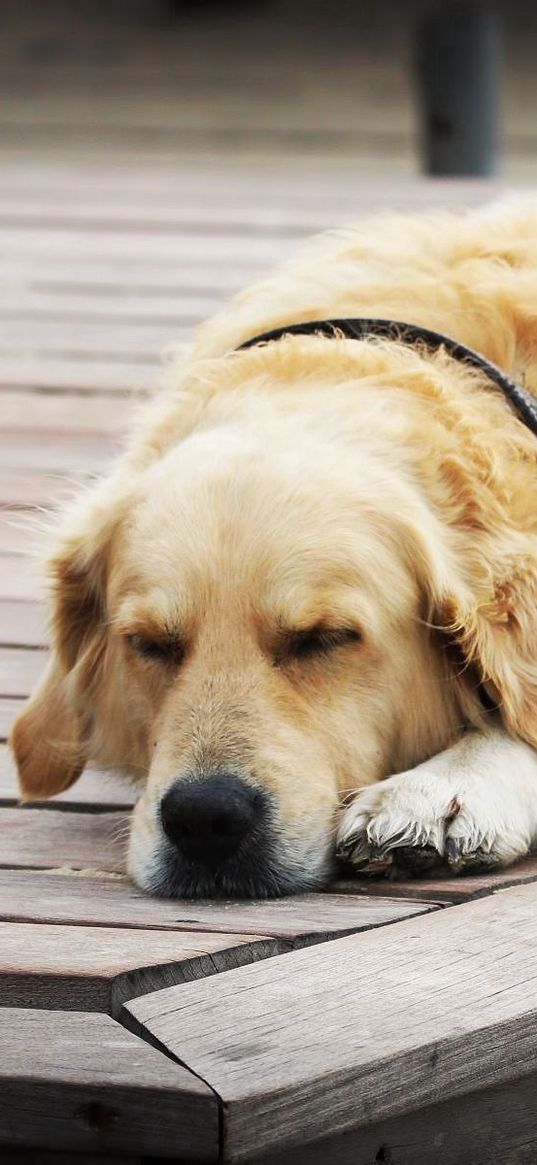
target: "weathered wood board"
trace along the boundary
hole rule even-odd
[[[27,433],[44,435],[74,437],[79,433],[86,438],[92,435],[103,435],[111,439],[122,439],[128,426],[130,415],[128,404],[113,397],[71,395],[67,393],[15,392],[4,389],[0,394],[0,426],[2,434],[10,434],[13,441],[24,438]]]
[[[492,897],[365,934],[355,935],[239,970],[207,983],[188,984],[138,999],[124,1007],[137,1032],[145,1031],[210,1084],[224,1101],[226,1115],[226,1151],[230,1160],[245,1160],[262,1146],[278,1151],[378,1121],[473,1090],[477,1079],[483,1088],[533,1073],[537,1052],[537,887],[529,885],[500,892]]]
[[[431,902],[446,903],[460,903],[512,886],[537,881],[537,856],[532,856],[504,869],[479,874],[451,876],[448,871],[417,878],[404,878],[394,881],[349,874],[347,879],[334,881],[329,892],[354,895],[362,893],[368,896],[383,898],[387,895],[396,899],[400,897],[407,900],[428,898]]]
[[[286,950],[285,941],[258,935],[190,933],[115,927],[69,926],[0,922],[0,996],[3,1006],[68,1011],[99,1011],[118,1015],[123,1002],[141,993],[154,991],[168,985],[214,974]]]
[[[457,1097],[447,1102],[425,1107],[393,1119],[374,1123],[338,1136],[279,1153],[256,1155],[255,1165],[368,1165],[533,1165],[537,1157],[537,1076],[532,1074],[524,1078]]]
[[[125,1029],[107,1015],[63,1013],[37,1010],[0,1008],[0,1143],[99,1153],[125,1153],[216,1161],[218,1157],[218,1103],[212,1091],[192,1074]]]
[[[74,392],[91,394],[94,399],[101,394],[124,398],[127,410],[132,402],[157,387],[162,379],[161,363],[156,352],[151,359],[128,360],[128,356],[121,360],[105,353],[77,354],[70,351],[64,353],[51,351],[34,355],[25,351],[21,354],[0,354],[0,386],[10,390],[17,389],[43,391],[54,393],[66,392],[70,398]]]
[[[96,869],[112,872],[123,872],[125,867],[125,855],[128,832],[128,814],[119,812],[86,813],[26,807],[22,808],[0,808],[0,867],[43,869],[49,868]]]
[[[289,944],[303,945],[350,932],[366,930],[425,913],[433,908],[426,903],[362,897],[310,894],[272,900],[223,902],[198,900],[152,899],[130,884],[116,880],[104,881],[97,878],[0,869],[0,920],[52,923],[197,932],[251,933],[285,939]]]
[[[100,1153],[96,1154],[65,1152],[53,1150],[32,1149],[27,1147],[22,1149],[17,1149],[10,1146],[2,1146],[2,1165],[147,1165],[147,1158],[129,1156],[105,1155]]]

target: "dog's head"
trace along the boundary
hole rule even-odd
[[[73,516],[51,564],[54,579],[53,658],[43,683],[17,722],[12,736],[25,798],[51,795],[75,781],[87,759],[134,773],[144,780],[131,831],[130,870],[138,884],[154,893],[177,895],[273,895],[321,885],[330,874],[337,807],[356,788],[418,762],[445,745],[478,701],[463,678],[456,678],[436,626],[441,616],[502,701],[508,727],[537,743],[533,682],[534,577],[486,577],[456,543],[406,475],[372,451],[357,459],[354,445],[329,441],[297,421],[268,414],[262,423],[247,409],[239,422],[200,427],[160,454],[99,487]]]

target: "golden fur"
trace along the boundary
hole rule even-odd
[[[25,799],[54,794],[74,782],[88,759],[133,773],[145,783],[133,824],[130,868],[139,883],[158,890],[150,871],[158,843],[158,799],[173,780],[218,769],[231,770],[271,793],[281,866],[293,872],[294,888],[321,882],[329,870],[336,808],[350,792],[422,761],[457,738],[464,724],[481,724],[485,718],[475,685],[481,679],[498,702],[507,731],[537,746],[537,443],[486,379],[445,355],[383,341],[292,337],[246,351],[233,351],[241,341],[280,324],[336,316],[383,316],[433,327],[474,348],[537,391],[537,204],[513,202],[479,212],[379,219],[316,239],[297,260],[242,295],[204,327],[170,389],[144,410],[129,449],[109,478],[83,496],[63,518],[51,558],[53,658],[48,675],[15,724],[12,740]],[[312,630],[342,633],[341,639],[302,656],[294,650],[297,634]],[[140,654],[140,640],[167,644],[167,660]]]

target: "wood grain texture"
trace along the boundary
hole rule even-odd
[[[360,935],[355,935],[234,972],[208,983],[190,984],[136,1000],[124,1008],[133,1023],[185,1062],[217,1091],[225,1104],[228,1160],[244,1160],[261,1146],[280,1151],[326,1135],[333,1135],[471,1091],[477,1079],[484,1088],[534,1072],[537,1049],[537,889],[531,885],[503,891],[489,898]]]
[[[327,1140],[274,1154],[256,1156],[255,1165],[378,1165],[534,1165],[537,1158],[537,1077],[533,1074],[525,1078],[456,1098],[446,1103],[427,1107],[387,1121],[372,1124]]]
[[[214,1161],[218,1155],[218,1116],[216,1099],[207,1086],[183,1068],[103,1014],[52,1013],[47,1011],[1,1008],[0,1017],[0,1144],[111,1154],[115,1152]]]
[[[368,897],[378,897],[382,899],[387,895],[396,899],[400,897],[406,900],[422,900],[447,904],[461,903],[512,886],[537,881],[537,856],[532,856],[505,869],[478,874],[450,876],[449,874],[395,881],[358,877],[335,881],[330,888],[330,892],[353,895],[364,894]]]
[[[2,840],[0,854],[0,865],[5,867],[42,869],[51,868],[82,869],[124,872],[126,843],[128,834],[128,815],[121,812],[86,813],[30,808],[0,808],[0,836]]]
[[[128,809],[134,804],[137,795],[135,787],[129,781],[109,772],[100,772],[88,769],[71,788],[46,801],[31,803],[47,809],[64,809],[75,808],[92,810],[101,808]],[[0,744],[0,803],[16,805],[19,800],[19,787],[13,758],[9,746]]]
[[[141,1157],[109,1155],[80,1153],[69,1151],[68,1153],[51,1150],[33,1149],[17,1149],[10,1146],[2,1146],[1,1155],[2,1165],[147,1165],[147,1158],[145,1163]]]
[[[345,896],[309,894],[274,900],[228,902],[151,899],[129,883],[78,876],[48,875],[34,871],[0,870],[0,919],[6,920],[89,925],[195,932],[253,933],[285,939],[289,944],[300,946],[346,933],[360,931],[388,924],[428,911],[430,907],[424,903],[361,898],[352,900]]]
[[[123,1002],[141,993],[215,974],[220,971],[275,954],[287,948],[284,942],[259,935],[197,933],[193,935],[176,932],[135,929],[0,922],[0,995],[3,1006],[68,1011],[105,1011],[117,1016]]]

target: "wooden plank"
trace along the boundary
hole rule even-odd
[[[3,264],[7,282],[16,287],[23,285],[36,289],[61,291],[74,296],[87,293],[101,294],[103,298],[116,298],[125,302],[134,294],[168,300],[171,295],[186,294],[228,295],[237,291],[266,269],[266,265],[249,262],[247,256],[238,256],[236,265],[212,263],[206,255],[173,266],[147,257],[138,260],[135,254],[118,258],[98,254],[77,258],[70,257],[68,264],[53,255],[42,256],[38,270],[30,254],[24,256],[13,256]]]
[[[129,294],[127,289],[121,294],[106,296],[97,290],[83,288],[64,290],[61,285],[56,289],[52,283],[35,287],[29,279],[21,286],[13,288],[11,296],[0,289],[0,318],[6,321],[11,320],[69,321],[85,323],[116,320],[125,323],[157,324],[174,329],[179,325],[193,327],[212,314],[222,305],[224,294],[179,291],[157,296],[146,294],[143,290]]]
[[[59,1017],[56,1012],[1,1008],[0,1015],[0,1143],[96,1153],[129,1153],[213,1161],[218,1158],[218,1114],[216,1098],[203,1082],[105,1015],[68,1012]]]
[[[30,555],[37,556],[44,544],[45,537],[44,530],[48,517],[44,522],[42,513],[5,509],[0,510],[0,569],[5,565],[4,555]],[[2,399],[2,395],[0,390],[0,402]]]
[[[125,848],[128,835],[128,816],[121,812],[87,813],[26,808],[0,808],[0,835],[2,842],[0,853],[0,866],[10,868],[97,870],[123,873],[125,868]]]
[[[94,436],[82,434],[55,435],[39,432],[22,434],[18,433],[15,440],[13,432],[0,431],[0,461],[4,471],[30,471],[55,475],[101,472],[109,466],[113,456],[118,448],[118,443],[108,438],[103,434]]]
[[[226,1110],[226,1155],[231,1161],[244,1160],[262,1144],[266,1152],[284,1149],[391,1117],[472,1090],[477,1079],[484,1088],[534,1072],[537,1049],[537,923],[535,886],[529,885],[499,892],[492,897],[363,934],[351,936],[230,973],[209,983],[190,984],[137,999],[124,1008],[136,1026],[186,1063],[219,1093]]]
[[[6,740],[12,724],[15,718],[22,709],[24,701],[20,699],[0,698],[0,742]]]
[[[32,556],[14,555],[0,553],[0,598],[21,602],[42,599],[45,593],[44,572],[41,564],[38,559]]]
[[[4,390],[0,394],[0,427],[4,434],[39,433],[49,433],[53,435],[69,435],[82,434],[86,437],[93,434],[105,435],[111,438],[121,435],[127,431],[130,416],[128,403],[114,399],[97,399],[87,396],[38,392],[11,392]]]
[[[532,856],[505,869],[478,874],[452,876],[447,872],[443,875],[396,881],[369,879],[357,877],[347,880],[339,880],[330,885],[330,892],[353,895],[379,896],[382,900],[387,893],[390,897],[397,898],[433,901],[440,903],[461,903],[504,888],[537,880],[537,856]]]
[[[68,1011],[105,1011],[117,1016],[124,1002],[142,993],[207,976],[279,953],[287,948],[284,941],[256,934],[250,935],[202,932],[190,933],[137,929],[0,922],[0,991],[2,1006],[37,1008]]]
[[[313,167],[315,181],[302,182],[288,165],[238,168],[233,160],[216,168],[202,159],[190,158],[188,166],[172,166],[156,162],[144,170],[133,162],[117,167],[101,156],[96,160],[78,158],[76,164],[57,156],[53,159],[42,156],[37,159],[27,154],[11,157],[3,175],[2,196],[24,201],[31,197],[41,209],[45,204],[55,205],[59,199],[72,205],[89,198],[127,207],[133,204],[175,208],[187,204],[210,207],[213,201],[218,210],[224,207],[248,208],[277,206],[322,207],[328,204],[346,202],[357,218],[366,208],[405,206],[415,208],[433,205],[466,205],[487,201],[505,189],[498,180],[473,178],[424,179],[406,173],[399,175],[395,191],[391,174],[363,172],[359,186],[350,186],[338,165],[328,169],[321,164]]]
[[[109,772],[100,772],[89,769],[84,772],[75,785],[47,801],[32,803],[48,808],[69,809],[73,808],[96,809],[104,807],[108,809],[129,809],[134,804],[137,795],[135,787],[119,776]],[[4,804],[16,804],[20,798],[14,760],[8,747],[4,744],[0,744],[0,801]]]
[[[525,1078],[459,1097],[445,1103],[440,1103],[333,1138],[280,1153],[256,1156],[255,1165],[325,1165],[329,1162],[339,1165],[458,1165],[511,1165],[533,1165],[537,1157],[537,1077],[533,1074]]]
[[[0,505],[15,508],[29,509],[39,506],[54,507],[63,504],[72,497],[77,488],[92,479],[90,472],[69,472],[69,474],[53,473],[47,474],[27,470],[22,472],[0,471]]]
[[[220,227],[278,228],[290,222],[313,231],[328,221],[335,225],[335,218],[354,221],[365,213],[383,206],[388,209],[456,205],[463,207],[485,201],[502,193],[503,187],[497,180],[463,179],[448,180],[409,178],[401,174],[395,191],[389,178],[363,173],[359,187],[342,181],[341,173],[325,174],[318,170],[312,183],[303,183],[284,170],[259,173],[249,169],[238,173],[233,167],[210,174],[213,199],[208,198],[206,170],[192,163],[183,175],[176,169],[164,172],[156,167],[153,175],[142,181],[136,172],[113,175],[105,166],[91,167],[82,175],[80,166],[70,174],[48,169],[45,161],[34,172],[45,184],[33,192],[22,174],[18,177],[12,161],[0,197],[0,216],[21,216],[30,227],[44,215],[48,222],[96,224],[114,218],[120,230],[127,223],[138,228],[145,220],[148,229],[158,229],[162,225],[203,228]],[[148,222],[147,208],[150,203],[152,216]]]
[[[198,262],[201,255],[213,266],[223,263],[235,264],[241,255],[249,264],[264,264],[272,266],[290,255],[295,245],[294,238],[275,236],[263,237],[258,234],[246,237],[230,227],[226,234],[215,236],[200,230],[179,235],[171,230],[154,233],[127,229],[119,232],[96,230],[89,232],[77,227],[64,226],[31,231],[20,227],[0,228],[0,248],[6,259],[18,262],[26,256],[31,256],[35,271],[40,269],[42,257],[54,257],[55,262],[84,259],[90,259],[96,252],[105,255],[107,260],[136,258],[137,263],[147,259],[153,264],[159,263],[168,267],[190,260]],[[308,231],[300,231],[298,236],[303,236]]]
[[[141,1157],[125,1156],[118,1157],[107,1154],[68,1153],[35,1149],[16,1149],[11,1146],[2,1146],[2,1165],[145,1165]]]
[[[37,354],[48,353],[54,356],[83,359],[90,353],[99,358],[120,356],[127,363],[140,357],[156,362],[161,352],[172,344],[190,341],[192,337],[192,326],[172,322],[161,324],[154,322],[136,323],[104,320],[99,322],[12,319],[3,321],[0,315],[0,340],[3,354],[7,357],[20,352]]]
[[[9,647],[0,648],[0,697],[23,697],[29,695],[44,671],[47,663],[48,653],[42,649]]]
[[[257,205],[250,200],[245,204],[240,197],[240,184],[237,182],[237,204],[226,205],[199,203],[164,205],[159,201],[151,206],[152,213],[148,214],[148,204],[142,201],[120,204],[117,197],[107,197],[101,202],[82,197],[73,203],[62,188],[58,189],[54,202],[40,199],[27,194],[21,200],[0,192],[0,225],[5,226],[15,225],[33,230],[53,227],[73,229],[119,231],[134,229],[143,233],[200,231],[229,233],[230,229],[243,235],[255,233],[260,235],[289,230],[297,234],[318,232],[330,225],[335,226],[334,215],[341,223],[356,215],[356,199],[349,193],[346,199],[340,196],[331,218],[322,206],[274,204]]]
[[[48,634],[46,624],[46,613],[44,604],[0,599],[0,647],[18,647],[23,646],[43,648],[48,643]]]
[[[128,882],[19,870],[0,870],[0,920],[148,929],[257,934],[284,939],[290,944],[299,946],[392,923],[428,911],[432,907],[423,903],[361,898],[352,902],[346,896],[310,894],[275,900],[225,902],[151,899]]]
[[[24,351],[13,355],[0,353],[0,386],[12,390],[20,387],[26,391],[30,389],[58,392],[66,391],[70,396],[75,391],[83,393],[117,393],[132,399],[153,389],[158,385],[162,376],[159,354],[156,350],[151,357],[137,362],[127,359],[113,359],[110,353],[107,357],[92,353],[87,353],[79,358],[42,353],[38,356]]]

